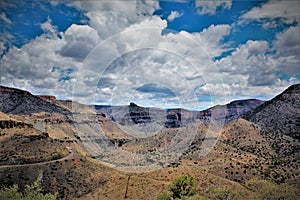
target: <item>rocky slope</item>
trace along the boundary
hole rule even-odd
[[[26,164],[38,162],[51,160],[62,157],[68,154],[68,150],[60,142],[49,137],[48,133],[42,132],[34,128],[32,124],[22,122],[15,119],[4,114],[5,113],[0,113],[0,144],[1,148],[0,155],[0,165],[17,164]]]
[[[266,132],[274,134],[278,136],[280,135],[284,135],[292,137],[292,138],[300,140],[300,84],[296,84],[291,86],[271,100],[244,114],[242,117],[261,126]]]
[[[27,91],[22,90],[18,89],[1,86],[0,87],[0,108],[2,112],[6,113],[22,115],[28,115],[33,113],[37,113],[44,112],[51,113],[70,114],[70,112],[65,109],[60,107],[55,104],[45,100],[44,99],[37,96],[33,95]]]
[[[165,110],[153,108],[144,108],[132,103],[128,106],[118,107],[101,107],[100,111],[95,112],[94,108],[70,101],[60,101],[51,96],[34,97],[29,93],[8,88],[5,92],[0,94],[1,105],[5,105],[5,112],[11,114],[0,113],[0,150],[1,164],[25,163],[34,160],[42,161],[51,159],[66,153],[66,146],[71,147],[75,153],[75,157],[71,159],[43,165],[37,165],[21,167],[0,168],[0,175],[1,185],[10,185],[17,183],[23,185],[42,177],[42,184],[49,192],[59,192],[61,199],[121,199],[125,196],[129,199],[154,199],[167,188],[168,184],[175,178],[181,175],[190,175],[196,178],[198,192],[210,199],[259,199],[256,192],[246,187],[248,181],[254,179],[262,179],[277,184],[278,188],[270,188],[271,193],[280,187],[291,193],[290,186],[295,187],[300,191],[299,181],[300,177],[300,146],[297,138],[299,109],[299,84],[289,88],[279,96],[255,108],[262,101],[256,100],[235,101],[225,106],[217,106],[202,112],[192,112],[182,109],[173,109]],[[110,163],[128,164],[136,164],[139,154],[149,154],[148,159],[138,160],[140,165],[152,163],[157,163],[161,169],[146,173],[123,173],[104,166]],[[144,125],[155,122],[163,128],[157,133],[151,134],[144,138],[135,137],[124,132],[124,127],[148,127]],[[214,133],[208,122],[213,113],[216,119],[223,117],[230,122],[225,123],[221,134],[217,139],[218,134]],[[97,153],[103,151],[103,144],[114,153],[114,157],[98,157],[102,162],[92,159],[90,155],[97,157]],[[205,143],[204,139],[214,139],[216,142],[205,157],[200,156]],[[166,159],[170,152],[176,159],[170,157],[170,166],[159,163],[160,159]],[[197,116],[200,123],[189,126],[188,122],[193,120]],[[235,118],[251,108],[255,109],[243,115],[247,119]],[[35,128],[38,124],[44,125],[44,131]],[[297,199],[283,196],[272,199]],[[36,108],[31,112],[30,100]],[[186,137],[187,132],[194,133],[191,138]],[[125,118],[123,125],[119,125],[115,122],[121,122]],[[73,105],[76,105],[78,112],[74,112]],[[52,105],[55,112],[49,112]],[[65,117],[65,109],[69,114]],[[19,112],[23,115],[14,115]],[[156,155],[163,155],[162,158]]]

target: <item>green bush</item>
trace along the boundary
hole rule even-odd
[[[23,193],[19,192],[19,188],[18,185],[15,185],[11,187],[4,187],[0,189],[0,199],[11,200],[56,200],[57,198],[57,194],[53,194],[49,193],[45,194],[42,193],[42,188],[38,181],[36,181],[29,185],[25,185],[25,189]]]
[[[158,200],[163,200],[184,199],[198,199],[197,190],[196,192],[195,185],[195,180],[193,177],[187,176],[182,176],[173,180],[171,185],[169,185],[168,190],[168,192],[162,193],[158,198]]]
[[[5,188],[1,188],[0,193],[0,199],[6,199],[10,200],[14,199],[17,200],[21,199],[21,195],[18,191],[18,187],[19,186],[15,185],[9,188],[3,187]]]

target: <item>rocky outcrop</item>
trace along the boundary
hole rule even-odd
[[[136,124],[150,123],[152,120],[149,113],[149,109],[141,107],[133,103],[130,103],[129,108],[129,112],[128,114],[131,120]]]
[[[39,97],[46,101],[51,102],[55,102],[57,100],[55,96],[47,95],[38,95]]]
[[[28,137],[30,141],[38,140],[45,139],[49,138],[49,137],[48,133],[45,132],[39,135],[30,135],[26,137]]]
[[[2,129],[6,129],[18,127],[23,127],[28,126],[32,128],[34,126],[30,124],[25,124],[25,123],[13,120],[0,120],[0,128]]]
[[[170,112],[166,115],[166,119],[165,126],[167,128],[178,128],[182,126],[181,117],[181,113],[179,112]]]
[[[196,114],[195,112],[194,112],[179,108],[176,108],[172,109],[168,109],[166,113],[166,117],[165,126],[167,128],[176,128],[188,126],[193,124],[197,123],[196,118],[195,120]]]
[[[2,120],[4,121],[0,121],[0,127],[1,129],[12,128],[17,127],[19,126],[24,127],[24,123],[23,122],[19,122],[12,120]]]
[[[2,112],[6,113],[22,115],[28,115],[30,114],[43,112],[50,113],[69,114],[71,113],[67,110],[63,108],[58,106],[54,103],[45,100],[26,91],[18,89],[1,86],[0,87],[0,108]]]

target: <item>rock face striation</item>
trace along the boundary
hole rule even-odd
[[[236,119],[241,115],[250,110],[255,108],[265,102],[260,100],[254,99],[248,99],[246,100],[239,100],[231,102],[225,105],[218,105],[203,111],[191,111],[180,108],[174,108],[165,110],[157,108],[147,108],[139,106],[133,102],[128,106],[95,106],[95,109],[106,114],[108,116],[114,121],[121,124],[126,126],[135,124],[144,125],[155,123],[162,127],[169,128],[175,128],[184,127],[202,122],[209,122],[212,120],[222,121],[227,122]]]
[[[57,100],[55,96],[49,95],[38,95],[39,97],[46,101],[51,102],[55,102]]]
[[[58,106],[54,103],[45,100],[45,97],[41,97],[33,95],[30,93],[26,91],[18,89],[1,86],[0,87],[0,108],[2,112],[11,114],[26,115],[37,113],[45,112],[49,113],[70,114],[70,112],[63,108]]]
[[[152,121],[152,117],[150,116],[149,109],[141,107],[140,107],[134,103],[130,103],[128,113],[126,117],[130,118],[135,124],[148,123],[150,123]]]
[[[192,111],[190,111],[180,108],[175,108],[173,109],[168,109],[166,113],[165,120],[165,127],[168,128],[174,128],[185,127],[190,125],[195,124],[199,122],[199,120],[196,120],[196,113]]]

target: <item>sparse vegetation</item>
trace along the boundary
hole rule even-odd
[[[25,190],[22,192],[18,191],[20,190],[17,184],[10,187],[4,187],[0,189],[0,199],[7,200],[57,200],[57,194],[58,193],[54,194],[49,193],[43,194],[43,189],[37,180],[31,184],[25,186]]]
[[[280,132],[273,127],[274,131],[266,130],[255,122],[250,122],[240,118],[225,124],[222,132],[216,144],[205,157],[199,157],[204,139],[209,138],[211,133],[207,132],[208,124],[203,123],[193,126],[197,132],[194,139],[179,159],[173,161],[166,165],[159,159],[143,159],[138,163],[142,166],[158,161],[162,169],[147,173],[135,173],[130,176],[130,182],[127,178],[128,175],[105,166],[93,157],[83,147],[83,132],[87,132],[89,140],[93,138],[92,128],[101,125],[101,131],[117,145],[117,149],[135,153],[158,153],[167,150],[168,144],[172,143],[181,128],[163,129],[151,137],[134,139],[123,133],[116,123],[101,115],[96,120],[88,118],[83,120],[81,124],[86,131],[81,132],[74,128],[75,121],[69,116],[45,113],[37,113],[22,116],[16,115],[7,116],[2,113],[2,129],[0,129],[0,165],[10,165],[0,167],[0,191],[0,199],[36,199],[40,197],[27,197],[41,193],[46,200],[46,193],[50,195],[64,199],[120,199],[124,198],[135,199],[155,198],[159,195],[159,200],[193,199],[299,199],[300,162],[299,157],[299,140],[286,133],[294,131],[295,119],[286,118],[288,123],[280,123],[273,119],[267,125],[277,124],[284,126]],[[47,127],[45,132],[35,129],[31,123],[36,120],[44,121]],[[41,173],[43,191],[33,185],[25,186],[38,178]],[[70,153],[66,147],[74,149],[74,156],[67,159],[55,160],[66,156]],[[27,123],[19,123],[20,118]],[[55,162],[38,163],[53,160]],[[83,105],[82,112],[86,109]],[[13,186],[13,182],[19,184]],[[116,160],[121,160],[119,156]],[[167,183],[171,183],[168,188]]]
[[[294,200],[298,198],[299,197],[295,189],[288,186],[281,185],[277,185],[271,182],[264,180],[255,179],[251,179],[245,183],[246,188],[252,191],[256,194],[259,199],[277,199]]]

